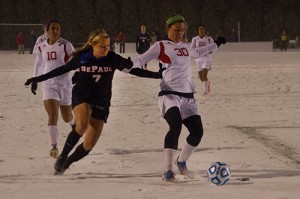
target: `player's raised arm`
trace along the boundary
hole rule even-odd
[[[192,57],[196,57],[203,56],[212,52],[216,51],[218,47],[222,44],[225,44],[227,42],[225,38],[226,37],[219,37],[219,38],[210,44],[209,45],[198,48],[192,48],[190,45],[190,52]]]
[[[26,87],[27,86],[31,84],[34,84],[38,82],[41,82],[54,77],[64,74],[68,72],[77,68],[76,64],[75,64],[76,62],[73,58],[72,60],[64,65],[53,70],[45,74],[38,76],[27,79],[27,81],[25,83]]]

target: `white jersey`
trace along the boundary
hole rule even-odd
[[[45,41],[44,41],[37,46],[37,54],[35,63],[34,67],[33,76],[38,76],[49,72],[63,65],[68,61],[71,54],[74,50],[74,48],[72,44],[68,41],[64,39],[60,38],[52,45],[49,45],[46,39]],[[42,82],[42,85],[45,89],[45,87],[50,88],[71,88],[72,86],[71,80],[71,76],[70,72],[65,74],[61,75],[47,80]]]
[[[213,38],[208,36],[204,36],[203,38],[200,38],[200,36],[195,36],[194,38],[193,36],[190,46],[192,48],[202,48],[200,47],[207,46],[209,44],[213,42]],[[194,60],[198,61],[202,61],[200,62],[207,61],[212,61],[212,57],[211,54],[209,54],[202,56],[198,57],[194,57],[197,58]]]
[[[163,65],[167,69],[163,71],[163,77],[160,84],[160,89],[163,91],[173,91],[183,93],[195,93],[196,89],[192,79],[192,75],[190,61],[190,56],[199,57],[207,54],[216,50],[217,46],[214,42],[202,48],[190,48],[187,44],[182,42],[176,43],[169,40],[162,40],[164,41],[159,41],[153,44],[150,49],[133,61],[133,68],[139,67],[139,68],[153,59],[159,60]]]
[[[36,54],[37,53],[37,49],[38,45],[46,40],[47,40],[47,36],[48,35],[44,34],[40,36],[39,36],[36,41],[33,51],[33,54]]]

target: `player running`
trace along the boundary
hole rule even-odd
[[[190,56],[197,57],[203,56],[216,50],[222,43],[226,43],[225,38],[221,37],[212,43],[204,47],[198,48],[193,48],[189,49],[189,46],[183,42],[186,25],[184,17],[178,15],[170,17],[167,21],[167,33],[168,39],[157,42],[152,45],[148,51],[138,57],[134,62],[134,67],[141,66],[153,59],[155,59],[162,63],[165,70],[162,74],[162,79],[160,84],[159,101],[159,107],[162,115],[170,127],[164,139],[164,169],[163,180],[176,183],[175,174],[173,170],[174,161],[178,167],[180,174],[188,175],[186,163],[188,159],[201,140],[203,133],[203,128],[201,118],[198,112],[197,106],[194,98],[195,88],[192,77],[190,62]],[[186,126],[189,131],[189,134],[181,152],[175,162],[178,146],[178,142],[182,127],[182,124]]]
[[[158,79],[161,78],[161,72],[153,72],[137,68],[131,69],[133,65],[132,60],[124,58],[112,51],[109,51],[110,45],[110,39],[106,31],[102,29],[98,29],[90,34],[89,39],[81,49],[73,53],[73,58],[66,64],[46,74],[28,79],[25,85],[28,85],[43,81],[67,73],[72,70],[77,70],[72,78],[74,85],[72,92],[72,104],[76,119],[76,128],[69,133],[62,152],[54,165],[55,170],[55,174],[63,174],[70,165],[88,155],[96,144],[102,132],[104,125],[107,121],[109,110],[111,104],[112,90],[112,81],[116,68],[118,70],[138,76]],[[69,157],[68,155],[78,142],[80,137],[84,135],[85,133],[84,142],[77,146],[74,152]]]
[[[59,133],[57,125],[59,114],[59,110],[64,121],[72,126],[75,122],[72,112],[71,101],[71,93],[72,85],[70,72],[62,75],[52,79],[46,81],[42,83],[42,90],[43,100],[44,106],[48,116],[48,132],[52,148],[50,151],[50,157],[57,158],[58,154],[58,150],[57,146]],[[33,77],[41,75],[53,70],[59,67],[64,64],[68,61],[69,57],[74,50],[73,45],[68,41],[60,37],[60,22],[56,19],[49,19],[45,24],[45,29],[47,33],[47,38],[43,41],[37,44],[36,58],[33,73]],[[37,86],[37,82],[34,82],[31,86],[31,90],[34,95],[36,95]]]
[[[198,73],[198,75],[201,81],[204,85],[204,95],[208,95],[210,93],[211,89],[210,83],[211,83],[208,79],[208,71],[211,70],[212,61],[212,57],[211,53],[210,53],[197,57],[196,56],[195,62],[196,60],[196,65]],[[193,37],[190,46],[192,48],[200,48],[204,46],[208,45],[213,42],[213,41],[212,37],[206,35],[206,30],[204,25],[200,25],[198,28],[198,36]]]
[[[40,43],[41,43],[48,39],[47,32],[47,24],[44,24],[43,27],[44,33],[37,38],[33,49],[33,54],[36,54],[38,51],[38,49],[37,49]]]

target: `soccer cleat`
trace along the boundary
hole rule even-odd
[[[57,159],[59,152],[58,154],[58,150],[57,147],[53,147],[49,152],[50,156],[55,159]]]
[[[163,174],[162,179],[167,182],[172,182],[176,183],[177,181],[175,177],[175,173],[171,170],[169,170]]]
[[[68,166],[66,159],[67,158],[59,157],[56,161],[54,165],[55,172],[54,175],[62,175],[65,171],[65,170],[69,168],[69,164]]]
[[[178,160],[179,156],[178,156],[176,161],[175,164],[177,165],[179,172],[181,175],[185,175],[188,176],[188,170],[186,164],[186,162],[179,162]]]

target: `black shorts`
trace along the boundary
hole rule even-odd
[[[101,93],[93,91],[89,89],[74,85],[72,92],[72,106],[73,108],[80,104],[84,103],[88,103],[92,109],[92,113],[91,117],[95,118],[96,119],[103,120],[106,124],[109,115],[110,101],[111,100],[104,100],[106,99],[102,96],[101,95],[100,97]]]
[[[92,115],[90,116],[96,119],[102,120],[106,123],[108,118],[109,112],[109,108],[106,108],[99,105],[90,104],[92,111]]]

